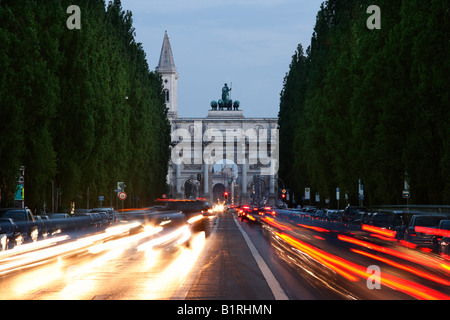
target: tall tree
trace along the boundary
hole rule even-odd
[[[369,29],[366,23],[369,17],[367,9],[372,3],[367,0],[330,0],[323,3],[319,12],[310,47],[307,51],[307,69],[306,78],[296,82],[290,79],[296,71],[296,64],[292,63],[282,91],[280,102],[280,128],[295,128],[295,138],[294,142],[285,130],[280,132],[281,145],[295,149],[286,151],[287,157],[295,155],[294,167],[287,161],[281,162],[280,174],[288,176],[291,184],[308,183],[312,189],[327,197],[333,196],[334,187],[340,187],[343,192],[348,193],[350,202],[355,203],[358,199],[357,182],[360,178],[365,186],[365,204],[396,204],[405,203],[401,196],[404,179],[408,176],[411,187],[412,203],[429,204],[448,203],[449,177],[449,94],[448,89],[449,59],[449,4],[442,0],[435,0],[428,3],[419,0],[387,1],[381,0],[376,4],[381,10],[381,29]],[[298,110],[293,118],[282,117],[281,110]],[[305,96],[302,108],[295,109],[296,101],[294,97]]]
[[[118,181],[126,181],[129,193],[142,199],[141,203],[149,204],[165,189],[170,137],[167,114],[162,93],[162,83],[160,77],[150,70],[141,44],[136,43],[131,11],[123,11],[120,1],[116,0],[105,5],[104,0],[80,0],[75,3],[81,10],[81,29],[66,28],[66,21],[69,17],[65,10],[74,2],[67,0],[50,0],[43,3],[31,0],[1,0],[0,5],[0,39],[2,43],[0,50],[0,103],[2,119],[0,146],[0,172],[1,206],[12,205],[20,167],[26,165],[26,205],[35,208],[42,208],[44,201],[50,204],[52,180],[58,192],[59,204],[65,209],[74,201],[77,207],[96,205],[98,195],[105,195],[105,203],[115,203],[112,192]]]

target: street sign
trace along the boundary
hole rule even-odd
[[[310,198],[310,188],[305,188],[305,197],[304,195],[305,199],[305,200],[309,200]]]
[[[120,192],[118,195],[119,199],[122,200],[126,200],[127,196],[128,195],[124,192]]]
[[[410,197],[410,191],[408,190],[404,190],[402,194],[403,198],[405,199],[409,199]]]
[[[340,188],[336,188],[336,200],[338,200],[339,202],[340,198]]]
[[[17,184],[15,198],[14,200],[17,201],[23,201],[24,199],[24,186],[23,184],[19,184],[18,186]]]
[[[104,200],[104,196],[99,196],[98,198],[99,202],[103,202]]]

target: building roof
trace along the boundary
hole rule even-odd
[[[161,52],[159,63],[157,67],[156,66],[156,71],[159,73],[176,73],[177,71],[175,65],[172,51],[171,46],[167,32],[165,30],[165,34],[162,47]]]

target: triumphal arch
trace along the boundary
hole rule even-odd
[[[164,38],[159,64],[155,71],[161,74],[163,81],[169,120],[172,128],[171,156],[167,178],[168,190],[166,196],[174,198],[205,198],[210,202],[225,201],[229,204],[253,203],[258,204],[274,203],[282,187],[278,178],[279,153],[278,146],[278,118],[246,118],[244,114],[239,101],[232,101],[230,97],[231,88],[225,83],[222,89],[220,99],[211,101],[210,106],[204,106],[208,111],[206,118],[179,118],[177,110],[177,85],[178,75],[174,62],[173,55],[168,36],[166,31]]]

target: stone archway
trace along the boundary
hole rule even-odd
[[[186,199],[194,199],[199,197],[200,189],[200,182],[196,180],[191,178],[191,179],[186,180],[184,184],[184,194]]]
[[[268,188],[266,180],[259,177],[255,177],[255,178],[249,181],[248,180],[249,196],[249,200],[251,204],[258,206],[262,206],[266,204],[268,202],[269,198],[269,188]]]
[[[225,185],[221,183],[218,183],[214,185],[212,190],[213,198],[213,202],[222,202],[225,200],[224,197],[224,193],[226,190],[226,189]]]

